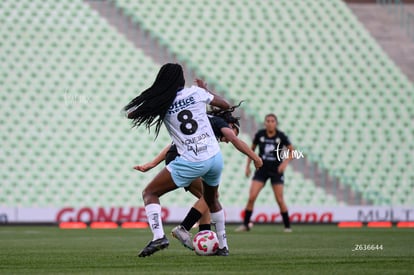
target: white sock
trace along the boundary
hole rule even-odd
[[[148,222],[151,230],[153,234],[153,240],[155,240],[163,237],[164,233],[163,226],[161,218],[161,206],[158,204],[152,203],[154,204],[149,204],[145,206],[145,209],[147,217]]]
[[[212,221],[216,223],[215,225],[216,229],[217,236],[219,241],[219,248],[221,248],[225,247],[229,248],[227,242],[225,227],[225,218],[224,211],[223,209],[219,211],[214,213],[211,213],[211,217]]]

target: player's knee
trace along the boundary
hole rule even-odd
[[[221,206],[219,202],[217,201],[215,202],[210,205],[209,204],[209,209],[211,213],[213,213],[217,212],[221,210]]]
[[[142,192],[142,194],[141,194],[144,201],[145,202],[149,201],[152,196],[154,195],[152,191],[147,188],[145,188]]]

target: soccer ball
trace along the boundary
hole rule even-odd
[[[193,241],[193,246],[196,254],[202,256],[214,255],[219,247],[219,244],[217,236],[215,232],[208,230],[204,230],[199,232],[194,236]]]

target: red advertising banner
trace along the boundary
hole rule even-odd
[[[0,210],[0,223],[49,223],[72,222],[141,222],[146,221],[146,216],[144,207],[74,207],[52,208],[42,208],[2,207]],[[290,218],[293,223],[334,223],[344,221],[356,221],[367,222],[376,221],[405,222],[414,221],[414,207],[386,207],[380,206],[376,207],[370,206],[350,206],[332,207],[324,206],[322,207],[290,207],[289,212]],[[259,223],[266,223],[281,222],[281,217],[277,206],[261,206],[255,208],[252,218],[252,222]],[[180,222],[185,216],[190,207],[164,206],[162,209],[162,217],[165,222],[176,223]],[[241,207],[227,207],[225,209],[227,222],[241,223],[244,209]]]

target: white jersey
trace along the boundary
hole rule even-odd
[[[164,120],[165,125],[173,141],[177,147],[177,150],[181,157],[192,162],[197,162],[206,160],[217,154],[220,150],[219,146],[206,113],[206,105],[210,103],[214,96],[205,90],[197,86],[193,86],[189,88],[185,88],[178,92],[174,101],[168,110]]]

